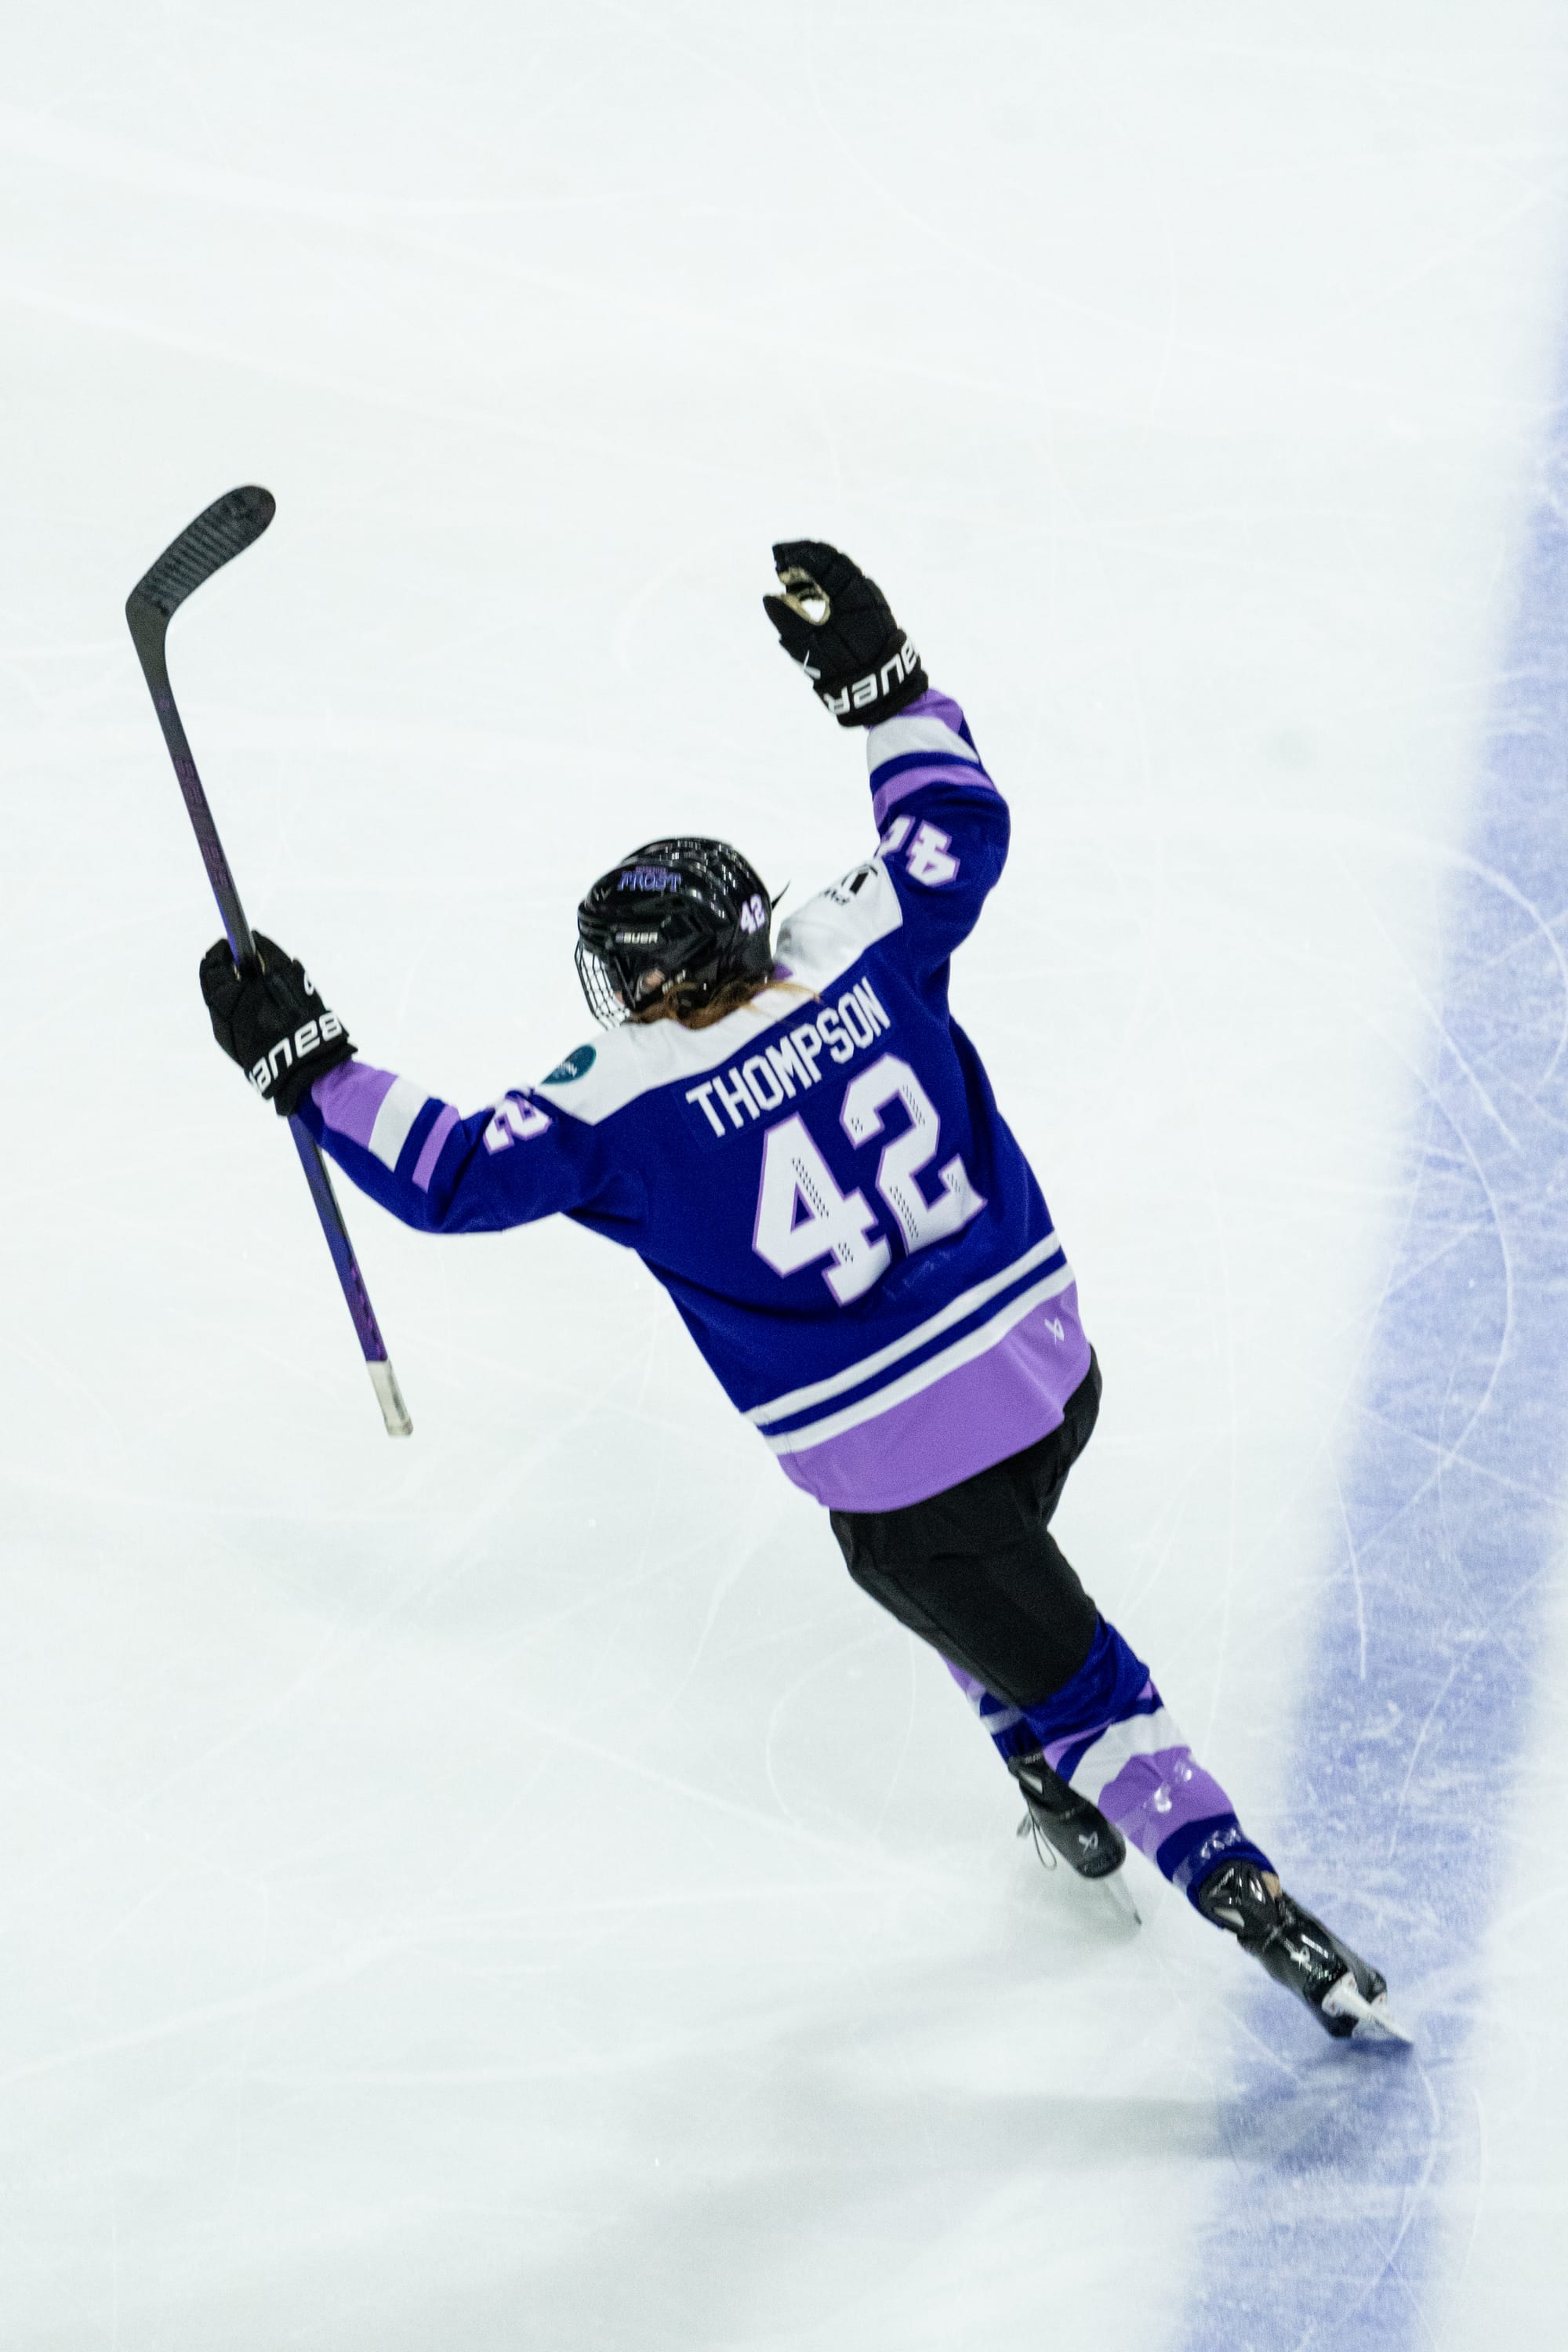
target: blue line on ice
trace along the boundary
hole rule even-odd
[[[1426,2335],[1419,2315],[1441,2247],[1441,2189],[1473,2133],[1467,2070],[1489,1925],[1510,1848],[1545,1594],[1562,1553],[1568,1468],[1568,405],[1552,415],[1530,527],[1520,604],[1495,699],[1469,841],[1448,896],[1438,1034],[1403,1175],[1408,1211],[1373,1326],[1342,1470],[1343,1546],[1307,1671],[1287,1815],[1256,1824],[1295,1890],[1385,1969],[1401,2014],[1419,2037],[1415,2060],[1329,2043],[1267,1984],[1224,2123],[1233,2162],[1196,2265],[1185,2336],[1194,2352],[1394,2349]]]

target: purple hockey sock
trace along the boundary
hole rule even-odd
[[[1040,1749],[1052,1769],[1091,1801],[1191,1901],[1208,1874],[1224,1862],[1246,1858],[1266,1872],[1274,1868],[1268,1855],[1246,1835],[1226,1790],[1199,1764],[1163,1705],[1147,1669],[1112,1625],[1101,1618],[1088,1657],[1068,1684],[1030,1709],[1009,1706],[956,1666],[951,1669],[1005,1759]]]

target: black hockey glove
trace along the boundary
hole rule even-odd
[[[300,961],[259,932],[255,936],[262,969],[237,972],[226,938],[215,942],[201,961],[200,982],[217,1044],[247,1075],[258,1093],[271,1100],[280,1116],[290,1117],[314,1081],[356,1052],[337,1016],[325,1007]]]
[[[927,690],[929,683],[916,649],[897,625],[879,588],[846,555],[824,542],[801,541],[775,543],[773,553],[783,593],[763,597],[763,605],[787,654],[803,667],[823,705],[846,727],[872,726],[893,715]]]

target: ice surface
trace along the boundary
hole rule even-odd
[[[7,26],[1,115],[3,975],[8,1039],[0,1676],[0,2342],[23,2347],[733,2352],[993,2345],[1005,2329],[1116,2347],[1343,2342],[1549,2340],[1568,2166],[1563,2017],[1562,1387],[1510,1360],[1508,1266],[1530,1265],[1538,1362],[1561,1265],[1528,1180],[1489,1227],[1470,1181],[1423,1188],[1430,1106],[1463,1103],[1453,1051],[1544,1160],[1566,890],[1552,866],[1477,963],[1474,867],[1500,789],[1563,345],[1566,37],[1545,5],[1162,9],[366,6],[321,0],[255,12],[63,5]],[[640,1269],[571,1227],[435,1246],[346,1202],[417,1435],[387,1444],[288,1143],[212,1050],[193,975],[216,924],[120,613],[125,591],[187,517],[237,480],[277,492],[272,532],[177,620],[170,648],[182,708],[253,919],[305,953],[368,1052],[475,1107],[581,1040],[571,908],[608,857],[665,826],[721,831],[800,891],[840,870],[868,839],[858,760],[788,673],[756,606],[773,536],[821,530],[872,565],[971,719],[1017,815],[1012,866],[954,985],[1066,1235],[1108,1381],[1104,1418],[1058,1521],[1064,1543],[1258,1832],[1336,1895],[1330,1820],[1351,1822],[1341,1905],[1436,2035],[1402,2081],[1433,2124],[1374,2130],[1392,2078],[1327,2045],[1145,1874],[1135,1936],[1013,1841],[1013,1793],[941,1669],[849,1588],[824,1526],[730,1411]],[[1391,1272],[1477,1286],[1473,1342],[1411,1384],[1499,1595],[1431,1583],[1418,1543],[1384,1544],[1365,1680],[1344,1536],[1383,1527],[1373,1454]],[[1378,1863],[1313,1728],[1340,1695],[1405,1708],[1417,1634],[1481,1709],[1456,1746],[1406,1743]],[[1465,1962],[1445,1979],[1432,1932],[1447,1868],[1464,1877]],[[1499,1799],[1505,1835],[1479,1862],[1445,1842]],[[1531,1497],[1523,1590],[1498,1464]],[[1470,1680],[1504,1612],[1513,1679]],[[1318,2229],[1305,2286],[1280,2221]],[[1558,705],[1529,715],[1552,771]]]

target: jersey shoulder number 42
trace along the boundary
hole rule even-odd
[[[951,835],[927,820],[918,824],[907,814],[895,819],[879,844],[884,857],[891,859],[910,843],[903,863],[910,877],[931,887],[954,881],[960,871],[960,859],[952,853]]]

